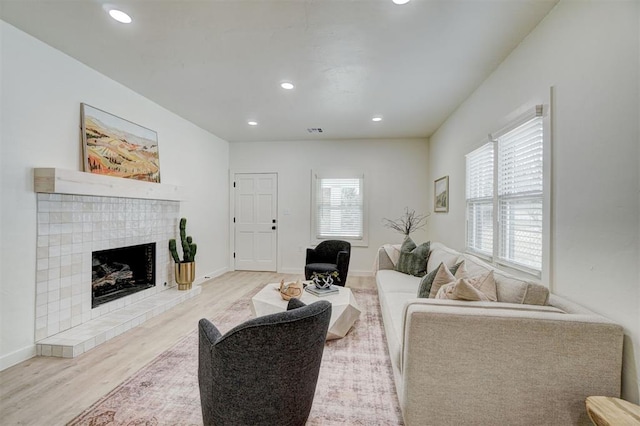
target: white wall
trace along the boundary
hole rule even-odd
[[[368,197],[369,227],[369,247],[353,247],[349,274],[371,274],[375,255],[379,246],[387,242],[400,243],[403,237],[381,226],[383,218],[398,218],[407,206],[421,213],[428,213],[427,141],[420,139],[405,139],[401,140],[343,140],[321,141],[234,143],[230,145],[230,166],[233,172],[278,172],[278,211],[279,217],[278,252],[279,258],[278,271],[303,274],[306,248],[310,246],[311,170],[326,171],[348,171],[365,172],[365,193]],[[426,233],[420,231],[411,235],[417,243],[426,241]]]
[[[125,87],[7,24],[0,20],[1,64],[1,136],[0,181],[1,188],[0,319],[0,370],[35,355],[34,341],[36,248],[36,196],[33,190],[32,168],[37,167],[54,167],[82,171],[82,154],[80,134],[80,103],[84,102],[157,131],[158,135],[162,182],[188,187],[188,200],[181,204],[181,215],[189,219],[188,230],[198,244],[198,277],[224,272],[228,265],[228,143],[199,128]]]
[[[552,187],[551,289],[555,292],[622,324],[626,332],[623,380],[623,397],[637,403],[639,398],[640,343],[639,198],[639,59],[639,3],[635,1],[600,2],[562,1],[528,37],[458,109],[430,139],[430,180],[450,174],[451,205],[449,214],[435,216],[430,223],[431,237],[458,249],[464,249],[465,224],[464,155],[479,146],[488,133],[499,129],[505,117],[522,106],[549,102],[549,87],[554,86],[553,116]]]

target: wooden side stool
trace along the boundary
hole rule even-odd
[[[591,396],[586,399],[586,408],[589,416],[594,425],[599,426],[640,426],[640,406],[618,398],[601,396]]]

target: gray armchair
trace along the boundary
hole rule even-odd
[[[315,249],[308,248],[306,253],[305,270],[305,277],[308,281],[315,272],[321,274],[336,272],[338,273],[338,278],[334,283],[338,285],[345,286],[349,267],[351,247],[350,243],[346,241],[336,240],[326,240],[318,244]]]
[[[325,300],[306,305],[297,299],[291,299],[286,312],[268,315],[249,320],[222,335],[210,321],[202,318],[199,323],[199,359],[198,376],[204,425],[304,425],[310,413],[316,386],[331,313],[331,304]]]

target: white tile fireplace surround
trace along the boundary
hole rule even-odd
[[[168,248],[168,239],[175,238],[181,203],[176,200],[146,199],[151,196],[143,193],[142,198],[130,198],[77,194],[37,193],[36,327],[35,334],[37,355],[74,357],[141,323],[200,292],[201,288],[195,285],[192,291],[178,291],[174,279]],[[155,286],[104,304],[92,309],[92,252],[156,242],[156,259]],[[36,168],[36,192],[43,191],[38,186],[38,173]],[[91,192],[59,187],[57,190]],[[117,179],[120,186],[122,178],[99,177],[108,180]],[[128,190],[125,197],[131,197],[132,193]],[[108,192],[118,194],[117,190]]]

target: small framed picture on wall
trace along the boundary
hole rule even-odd
[[[449,208],[449,176],[445,176],[434,181],[434,212],[448,212]]]

